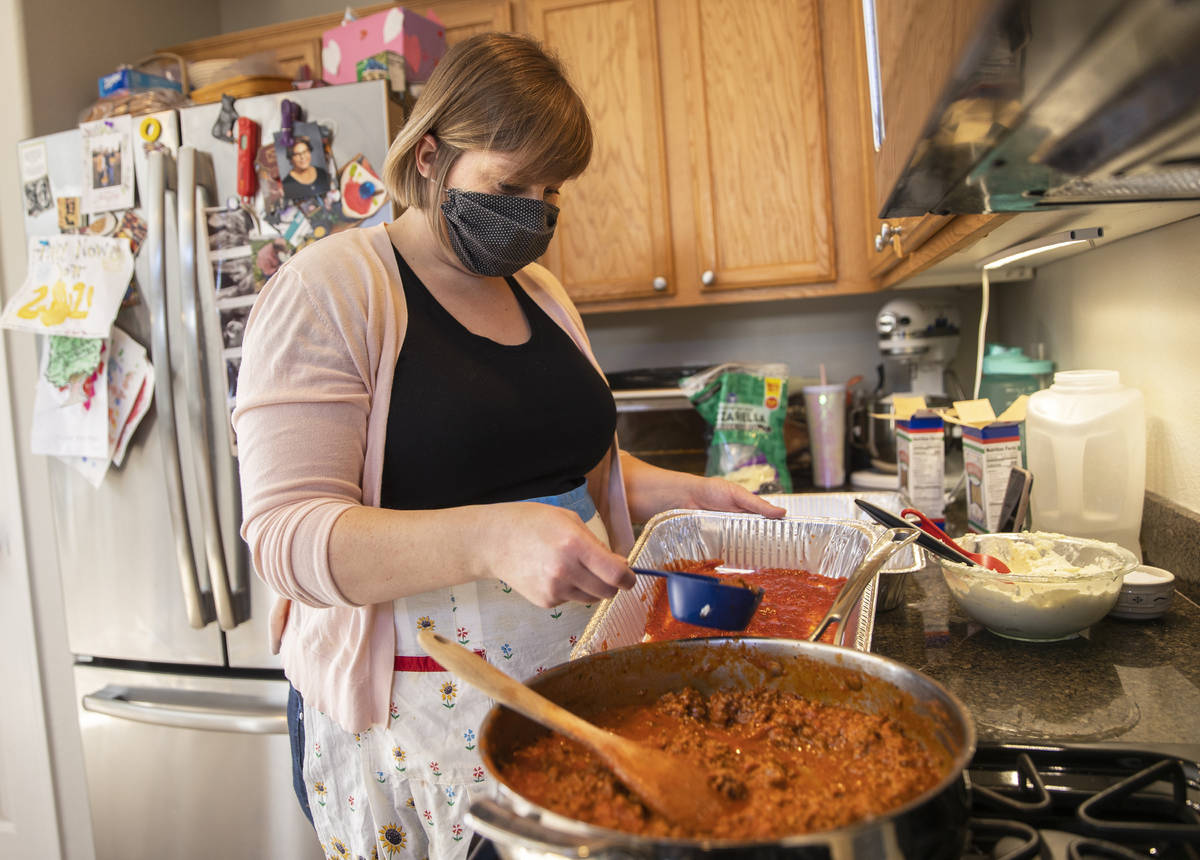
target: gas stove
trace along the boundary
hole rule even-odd
[[[971,787],[970,838],[963,860],[1088,860],[1105,857],[1120,860],[1200,860],[1200,747],[1192,745],[1153,744],[1068,744],[980,743],[967,771]],[[493,846],[484,839],[473,847],[469,860],[491,860],[498,857]]]
[[[968,769],[972,790],[970,858],[1043,858],[1049,860],[1060,858],[1200,858],[1200,748],[1188,745],[1030,745],[1006,743],[980,745]]]

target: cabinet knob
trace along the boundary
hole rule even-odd
[[[715,273],[711,270],[705,270],[701,276],[701,281],[703,285],[708,286],[713,284],[716,280]]]
[[[666,277],[659,276],[654,278],[652,283],[654,291],[666,291],[668,284]]]
[[[893,227],[889,222],[883,222],[879,232],[874,241],[875,248],[877,252],[883,252],[889,245],[894,244],[903,231],[903,226],[897,226]]]

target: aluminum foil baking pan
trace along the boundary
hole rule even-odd
[[[770,567],[804,569],[814,574],[836,578],[847,577],[864,557],[875,536],[875,530],[866,524],[826,518],[796,517],[774,520],[755,515],[685,510],[672,510],[655,515],[647,524],[628,557],[630,565],[660,567],[678,559],[723,559],[722,571],[739,572]],[[656,580],[640,576],[635,587],[601,603],[572,652],[572,658],[642,642]],[[871,649],[877,584],[873,581],[865,590],[856,608],[838,628],[837,644],[865,652]]]
[[[898,491],[876,491],[870,492],[817,493],[767,495],[763,497],[788,510],[788,516],[818,516],[862,522],[880,533],[883,529],[855,504],[854,500],[860,498],[896,514],[909,505]],[[919,546],[913,545],[900,550],[885,564],[878,577],[875,599],[877,612],[886,612],[897,608],[904,603],[906,587],[912,574],[923,569],[929,562],[929,557]]]
[[[764,499],[787,510],[787,517],[817,517],[848,520],[864,523],[874,530],[883,531],[883,527],[878,525],[854,503],[854,499],[863,499],[897,515],[905,508],[910,506],[899,492],[887,491],[868,491],[864,492],[845,492],[785,494],[763,495]],[[914,573],[923,569],[929,561],[920,546],[911,545],[898,551],[883,567],[881,573]]]

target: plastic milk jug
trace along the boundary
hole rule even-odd
[[[1146,433],[1142,392],[1122,385],[1117,371],[1081,370],[1055,373],[1052,387],[1030,395],[1026,421],[1028,467],[1033,475],[1031,507],[1033,529],[1117,542],[1141,557],[1139,538],[1145,485]]]

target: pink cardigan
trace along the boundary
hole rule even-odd
[[[400,277],[386,225],[337,233],[298,253],[278,271],[255,302],[245,333],[233,422],[238,441],[243,513],[242,535],[249,546],[254,569],[282,599],[272,612],[272,648],[280,653],[286,675],[307,701],[352,732],[387,721],[395,647],[391,603],[357,606],[342,596],[331,575],[326,550],[334,521],[355,505],[378,506],[393,373],[406,330],[406,311]],[[628,554],[634,540],[615,440],[607,456],[589,476],[590,490],[617,553]],[[595,364],[580,318],[562,287],[546,269],[533,264],[516,275],[521,287],[566,331]]]

